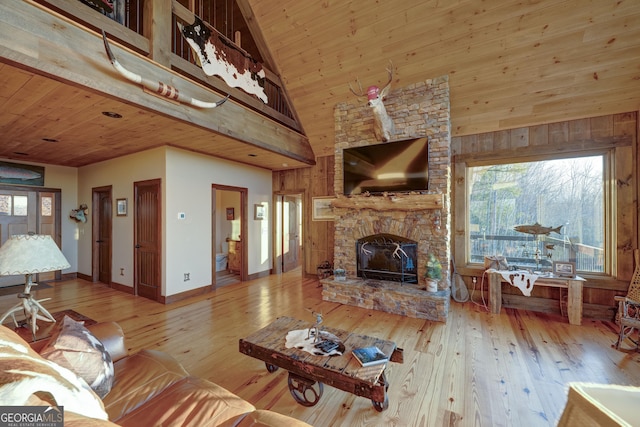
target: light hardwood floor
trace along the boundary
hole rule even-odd
[[[493,315],[473,303],[452,303],[447,324],[410,318],[322,301],[317,279],[294,272],[223,287],[207,295],[168,305],[164,305],[113,290],[104,285],[77,280],[54,283],[51,288],[37,291],[37,298],[53,298],[43,304],[51,311],[73,309],[98,321],[118,321],[125,331],[130,352],[150,348],[165,351],[173,355],[193,374],[215,382],[253,403],[258,408],[270,409],[305,421],[316,426],[554,426],[566,403],[567,384],[572,381],[640,385],[640,353],[618,351],[612,348],[617,333],[614,323],[585,319],[582,326],[570,326],[565,318],[521,310],[503,309],[501,314]],[[313,320],[309,309],[322,312],[327,325],[393,340],[404,349],[404,364],[389,364],[389,409],[381,413],[375,412],[369,400],[327,386],[318,406],[306,408],[295,403],[287,390],[287,372],[268,373],[263,363],[238,352],[238,340],[283,315]],[[16,302],[16,296],[1,296],[0,313]]]

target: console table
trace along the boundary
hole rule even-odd
[[[569,278],[554,276],[541,276],[536,279],[534,286],[542,286],[564,288],[568,290],[568,294],[567,307],[569,323],[573,325],[581,325],[582,321],[583,301],[583,288],[584,278],[577,276],[573,278]],[[502,304],[501,285],[502,282],[508,283],[504,279],[500,272],[495,271],[486,272],[489,278],[489,307],[491,312],[496,314],[500,313]]]

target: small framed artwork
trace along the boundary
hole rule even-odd
[[[576,268],[575,262],[555,261],[553,263],[553,274],[560,277],[566,277],[571,278],[575,277],[576,273],[575,274]]]
[[[312,221],[333,221],[334,217],[333,210],[331,204],[336,198],[331,196],[325,197],[312,197]]]
[[[229,220],[234,220],[234,208],[232,207],[228,207],[230,208],[226,208],[226,219]]]
[[[127,216],[128,210],[127,199],[125,198],[118,198],[120,199],[116,199],[116,215],[119,216]]]
[[[261,204],[255,204],[254,207],[254,220],[263,220],[265,215],[265,206]]]

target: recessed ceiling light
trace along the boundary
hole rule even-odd
[[[286,163],[282,163],[283,168],[284,167],[288,167],[289,166],[288,163],[284,162]]]
[[[111,118],[115,118],[117,119],[122,118],[122,115],[119,114],[114,112],[107,111],[103,111],[102,114],[106,116]]]
[[[46,142],[50,142],[55,143],[53,142],[58,142],[58,140],[53,138],[42,138],[42,140]]]

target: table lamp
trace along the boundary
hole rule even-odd
[[[25,288],[23,293],[18,294],[19,302],[4,314],[0,320],[1,325],[10,314],[12,316],[15,326],[19,327],[14,314],[22,309],[26,319],[26,324],[30,326],[35,339],[37,327],[37,319],[55,323],[53,316],[40,304],[48,299],[35,300],[30,293],[31,287],[38,285],[32,282],[32,274],[61,270],[71,266],[51,237],[47,235],[27,234],[29,235],[12,235],[0,248],[0,275],[12,275],[25,274]]]

